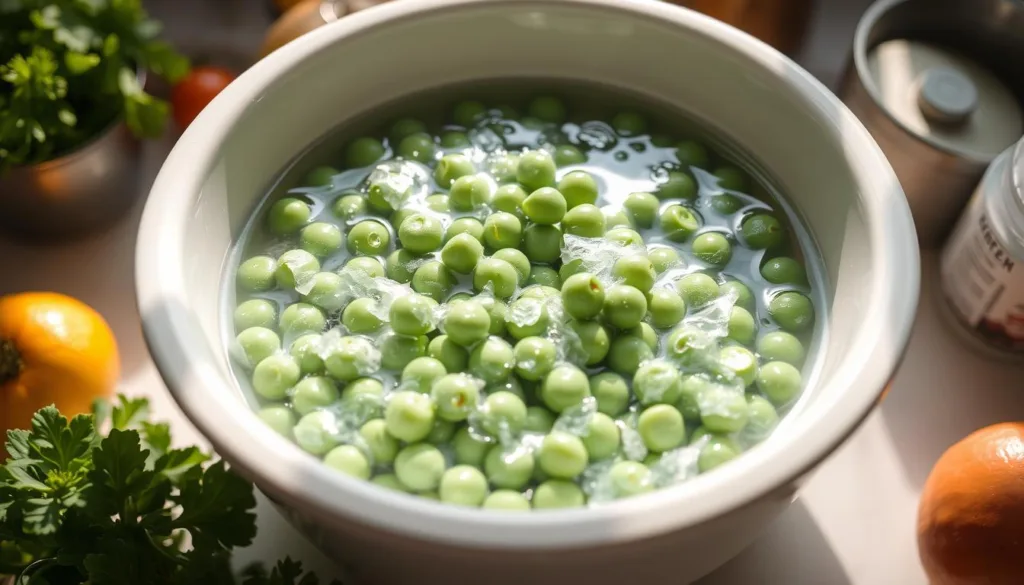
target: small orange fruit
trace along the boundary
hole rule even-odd
[[[119,354],[113,333],[104,319],[95,310],[75,299],[58,293],[18,293],[0,298],[0,456],[8,429],[29,427],[34,412],[53,403],[67,417],[89,412],[94,399],[113,396],[120,373]]]
[[[1019,585],[1024,583],[1024,423],[1002,423],[979,430],[948,449],[937,462],[924,486],[919,507],[917,531],[919,555],[932,585]]]

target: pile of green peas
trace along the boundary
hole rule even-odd
[[[803,389],[802,370],[816,320],[810,282],[785,219],[762,197],[751,196],[754,179],[698,142],[651,133],[644,114],[619,112],[606,121],[571,121],[568,106],[557,97],[537,97],[524,110],[469,101],[457,104],[440,130],[412,117],[397,120],[381,133],[348,142],[342,168],[318,167],[309,171],[302,188],[272,202],[260,215],[244,261],[236,268],[235,355],[260,400],[259,418],[335,470],[382,486],[452,504],[506,510],[568,508],[628,497],[677,483],[727,462],[769,435]]]

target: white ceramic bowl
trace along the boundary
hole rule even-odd
[[[251,68],[217,98],[179,140],[154,185],[141,226],[137,261],[138,295],[145,332],[154,359],[177,402],[223,457],[256,482],[326,551],[347,566],[358,584],[448,583],[481,585],[563,583],[618,584],[642,578],[655,583],[686,583],[706,573],[741,551],[792,499],[800,481],[863,421],[893,374],[909,337],[918,295],[919,261],[913,224],[901,189],[888,163],[862,126],[832,94],[790,60],[745,34],[690,11],[648,0],[401,0],[347,17],[297,40]],[[230,372],[222,338],[220,300],[229,248],[273,177],[296,155],[333,127],[387,101],[421,90],[474,79],[517,76],[581,80],[628,88],[692,113],[747,149],[777,180],[809,229],[825,261],[830,332],[815,385],[808,389],[801,411],[768,440],[735,461],[686,484],[599,508],[519,515],[455,508],[385,490],[335,473],[267,429],[251,412]]]

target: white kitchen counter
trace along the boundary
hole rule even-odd
[[[971,352],[939,318],[935,287],[936,259],[934,253],[923,253],[923,291],[915,332],[903,365],[886,400],[844,446],[819,468],[792,507],[746,552],[704,580],[701,585],[926,585],[917,557],[914,531],[918,494],[932,464],[947,447],[980,426],[1024,417],[1024,368],[991,361]],[[141,202],[137,209],[111,231],[84,242],[58,247],[32,247],[0,240],[0,294],[30,290],[51,290],[70,294],[92,305],[108,319],[118,338],[124,362],[124,392],[150,397],[157,417],[172,421],[177,444],[202,441],[171,401],[145,349],[135,305],[133,280],[134,242]],[[800,59],[812,73],[833,84],[864,0],[853,2],[827,1],[818,14],[814,32]],[[326,577],[332,574],[332,564],[309,546],[262,497],[259,503],[260,526],[257,542],[238,556],[242,564],[255,560],[270,562],[289,553]],[[173,137],[146,147],[146,184],[139,187],[145,193]],[[240,34],[237,39],[249,46],[259,35]],[[247,2],[248,10],[257,10],[256,2]]]

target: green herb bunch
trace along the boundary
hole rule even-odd
[[[304,574],[301,565],[286,558],[269,572],[259,566],[248,569],[240,579],[231,574],[231,549],[251,544],[256,532],[253,485],[232,472],[223,461],[213,461],[196,447],[172,448],[169,426],[147,421],[148,402],[120,397],[117,406],[99,405],[93,415],[79,415],[69,421],[52,406],[35,413],[30,430],[9,430],[7,448],[11,458],[0,469],[0,574],[17,575],[16,585],[191,585],[195,584],[290,585],[318,585],[314,574]],[[105,437],[98,429],[110,427]]]
[[[161,26],[148,18],[140,0],[0,0],[0,171],[12,166],[39,163],[67,153],[101,133],[118,119],[122,117],[135,135],[142,137],[156,137],[162,132],[169,112],[168,104],[146,93],[139,82],[138,72],[147,70],[174,82],[188,73],[188,61],[167,43],[155,40]]]

